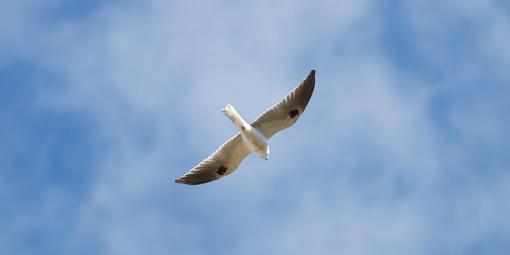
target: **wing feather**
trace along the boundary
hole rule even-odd
[[[288,94],[279,102],[260,115],[251,125],[258,130],[268,139],[276,133],[293,125],[299,118],[304,111],[312,95],[315,84],[315,70],[311,70],[308,76],[293,90]]]
[[[240,133],[238,133],[227,141],[211,155],[185,174],[185,175],[175,180],[176,183],[179,183],[193,185],[201,184],[216,180],[231,173],[236,170],[242,161],[251,151],[251,150],[244,141]]]

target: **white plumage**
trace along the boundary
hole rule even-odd
[[[178,183],[194,185],[206,183],[223,177],[231,173],[237,169],[243,159],[252,152],[255,152],[263,158],[267,160],[269,155],[269,148],[267,141],[276,133],[293,125],[301,115],[305,109],[312,95],[315,84],[315,70],[311,70],[308,76],[293,90],[288,94],[279,102],[260,115],[254,122],[250,124],[245,121],[229,103],[222,111],[241,131],[227,141],[211,155],[181,177],[174,181]]]

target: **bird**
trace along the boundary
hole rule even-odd
[[[315,70],[311,70],[304,80],[281,100],[261,114],[255,121],[250,124],[245,121],[231,104],[228,104],[221,110],[233,123],[239,129],[238,133],[228,140],[208,157],[194,167],[181,177],[174,180],[177,183],[182,184],[195,185],[202,184],[217,180],[230,174],[237,169],[244,158],[254,151],[263,159],[268,160],[270,151],[268,144],[268,140],[276,133],[292,126],[300,117],[303,113],[312,95],[315,85]]]

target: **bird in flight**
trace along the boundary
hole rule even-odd
[[[230,174],[237,169],[243,159],[253,151],[260,155],[263,159],[268,160],[269,152],[269,147],[267,141],[276,133],[293,125],[303,113],[312,95],[315,84],[315,70],[311,70],[307,77],[293,90],[289,93],[279,102],[264,112],[251,124],[247,123],[237,112],[232,105],[228,104],[222,111],[234,124],[240,131],[227,141],[211,155],[181,177],[175,180],[176,183],[195,185],[206,183],[219,179]]]

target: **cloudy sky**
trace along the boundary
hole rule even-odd
[[[0,254],[410,254],[510,254],[510,84],[510,5],[508,1],[442,0],[392,1],[350,0],[300,1],[189,1],[139,0],[122,1],[6,0],[0,2]],[[271,139],[271,158],[267,162],[252,154],[235,173],[222,180],[199,186],[178,185],[172,182],[204,158],[237,131],[220,110],[229,102],[248,120],[252,120],[300,82],[311,69],[317,69],[316,90],[304,115],[295,126]]]

